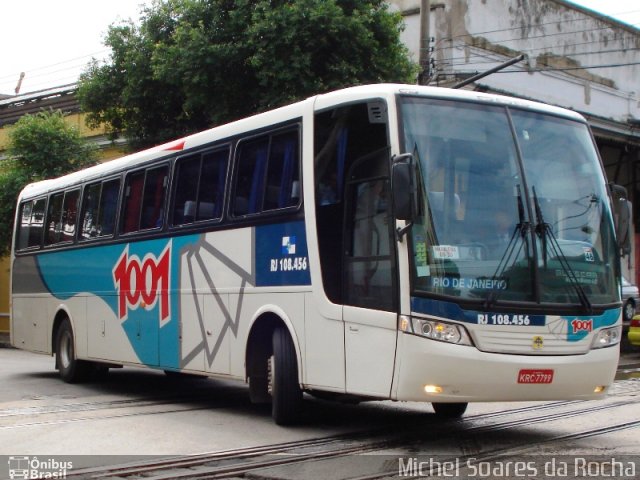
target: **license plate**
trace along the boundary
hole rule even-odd
[[[523,369],[519,371],[518,378],[518,384],[550,384],[553,380],[554,370],[550,369]]]

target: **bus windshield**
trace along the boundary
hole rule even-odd
[[[438,99],[401,97],[401,111],[405,151],[414,153],[420,177],[421,209],[411,231],[413,293],[454,297],[458,300],[480,302],[487,308],[496,303],[578,304],[589,310],[594,306],[618,302],[616,251],[612,219],[602,170],[587,126],[580,122],[546,114],[507,107]]]

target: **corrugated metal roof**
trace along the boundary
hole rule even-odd
[[[32,92],[0,99],[0,126],[17,122],[23,115],[36,113],[45,109],[61,110],[65,113],[79,111],[79,105],[75,95],[77,88],[77,84],[70,84],[35,92]]]

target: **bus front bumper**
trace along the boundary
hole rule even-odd
[[[603,398],[614,379],[619,357],[619,346],[592,350],[585,354],[560,356],[526,355],[516,355],[480,352],[476,347],[457,345],[436,341],[409,334],[399,333],[396,366],[396,374],[392,392],[392,399],[401,401],[456,402],[522,401],[592,399]]]

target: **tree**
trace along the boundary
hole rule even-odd
[[[399,37],[402,26],[401,15],[389,12],[384,0],[156,0],[142,12],[139,27],[130,21],[111,26],[104,42],[111,50],[110,60],[103,64],[93,61],[81,76],[78,97],[91,125],[105,124],[114,135],[121,131],[135,148],[147,146],[305,98],[311,95],[357,84],[388,82],[414,82],[417,71]]]
[[[4,162],[0,171],[0,257],[10,252],[17,198],[20,192],[28,183],[60,176],[95,163],[95,150],[81,136],[78,130],[66,124],[62,112],[41,112],[34,115],[24,115],[10,131],[7,149],[9,159]]]
[[[3,164],[3,168],[0,171],[0,257],[4,257],[10,253],[17,199],[20,192],[29,182],[29,177],[21,169],[15,168],[15,162],[10,160]]]

